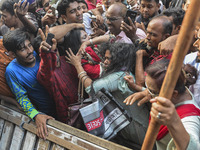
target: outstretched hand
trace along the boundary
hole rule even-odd
[[[26,1],[28,0],[26,0],[21,4],[22,1],[20,0],[19,2],[14,4],[13,8],[15,13],[19,18],[25,16],[27,14],[29,6],[29,2]]]
[[[55,23],[57,19],[55,15],[56,14],[51,13],[54,11],[51,9],[49,9],[45,15],[44,14],[44,18],[43,16],[41,20],[43,26],[47,25],[51,25]]]
[[[47,135],[48,137],[48,132],[47,128],[46,123],[48,119],[55,119],[53,117],[43,114],[39,114],[37,115],[36,115],[34,119],[35,119],[35,121],[37,129],[36,133],[38,137],[45,139],[46,139]]]
[[[143,90],[145,91],[135,93],[126,98],[123,102],[124,103],[126,103],[126,105],[132,105],[134,102],[139,101],[138,104],[138,106],[142,106],[141,105],[148,102],[151,98],[151,97],[148,91],[147,90]]]
[[[137,39],[137,37],[136,32],[137,28],[133,22],[132,21],[130,17],[128,17],[128,18],[130,25],[129,25],[123,21],[122,21],[120,29],[125,32],[125,33],[127,36],[128,37],[131,39]]]
[[[40,45],[40,49],[44,51],[51,51],[49,50],[54,51],[55,51],[57,46],[57,42],[55,38],[52,39],[53,44],[52,45],[52,46],[46,42],[47,36],[49,32],[49,28],[50,27],[46,26],[45,35],[41,29],[38,30],[38,31],[42,39],[42,41]]]

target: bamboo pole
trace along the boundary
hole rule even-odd
[[[194,29],[198,19],[199,19],[200,15],[200,0],[193,0],[190,5],[185,15],[181,28],[176,44],[174,50],[165,78],[160,91],[159,96],[171,99],[172,94],[173,92],[180,73],[184,58],[187,53],[193,38],[194,33]],[[142,150],[152,150],[154,144],[156,140],[157,135],[159,131],[160,125],[152,118],[147,131],[142,147]]]

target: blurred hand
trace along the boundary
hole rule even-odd
[[[76,28],[81,28],[85,29],[85,27],[83,23],[74,23]]]
[[[94,33],[90,35],[91,37],[92,38],[97,37],[101,35],[104,35],[105,33],[105,31],[99,28],[97,24],[98,23],[93,22],[93,31]]]
[[[161,55],[168,55],[172,53],[175,46],[178,35],[173,35],[175,36],[171,36],[166,39],[158,44],[158,50],[159,50]]]
[[[42,39],[42,41],[40,45],[40,49],[46,51],[51,51],[49,50],[54,51],[55,51],[57,47],[57,43],[56,39],[53,38],[52,41],[53,42],[52,46],[50,45],[46,42],[47,36],[49,32],[49,28],[47,25],[46,28],[45,35],[41,29],[38,30],[38,31]]]
[[[53,117],[43,114],[39,114],[37,115],[36,115],[34,119],[35,119],[35,121],[37,129],[36,133],[38,137],[45,139],[46,139],[47,135],[48,137],[48,132],[47,128],[46,123],[48,119],[55,119]]]
[[[135,0],[127,0],[127,4],[133,6],[138,2]]]
[[[149,56],[149,55],[146,51],[146,50],[141,49],[137,51],[136,54],[138,56]]]
[[[125,33],[127,36],[128,37],[131,39],[133,39],[137,36],[136,33],[137,28],[133,22],[132,21],[130,17],[128,17],[128,18],[130,25],[129,25],[123,21],[122,21],[120,29],[125,32]]]
[[[137,22],[136,23],[136,27],[141,29],[146,33],[147,33],[145,27],[145,26],[141,21],[141,24]]]
[[[102,25],[104,22],[104,20],[102,16],[100,15],[96,15],[96,19],[97,25]]]
[[[15,3],[13,7],[14,9],[15,14],[20,18],[21,17],[25,16],[27,14],[29,5],[29,1],[28,3],[27,0],[24,1],[22,5],[21,3],[22,1],[21,0],[17,3]]]
[[[131,75],[127,75],[125,76],[124,77],[125,82],[126,81],[128,85],[135,84],[133,78],[133,76]]]
[[[47,25],[51,25],[55,23],[57,19],[55,15],[53,14],[51,9],[49,9],[45,15],[41,20],[43,26]]]
[[[102,14],[104,12],[103,9],[102,4],[98,3],[96,6],[97,11],[98,11]]]
[[[80,51],[78,52],[85,53],[85,49],[89,46],[85,43],[87,42],[83,42],[80,47],[79,50]]]
[[[151,99],[151,95],[149,93],[147,89],[141,92],[138,92],[131,95],[124,100],[123,103],[126,103],[126,105],[132,105],[134,102],[139,101],[138,104],[138,106],[140,106],[145,103],[149,101]]]
[[[66,49],[67,56],[65,56],[65,57],[67,61],[65,61],[75,66],[76,67],[81,66],[81,58],[82,56],[80,50],[75,56],[74,54],[70,48],[69,47],[69,51],[67,50]]]

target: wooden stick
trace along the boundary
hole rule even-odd
[[[159,96],[171,99],[172,94],[173,92],[180,73],[184,58],[187,53],[192,41],[192,39],[194,35],[194,29],[198,19],[199,19],[200,13],[200,0],[193,0],[190,5],[185,15],[181,28],[175,47],[165,78],[160,91]],[[156,140],[157,135],[159,131],[160,125],[152,118],[150,123],[142,146],[142,150],[152,150],[154,144]]]

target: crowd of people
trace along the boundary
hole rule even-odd
[[[163,97],[159,97],[159,93],[181,28],[183,19],[192,0],[73,0],[0,0],[0,7],[1,16],[0,25],[0,99],[3,99],[15,105],[26,113],[26,115],[36,123],[38,136],[45,139],[48,135],[46,124],[47,119],[55,119],[67,124],[70,118],[68,109],[71,104],[77,103],[78,99],[78,88],[79,82],[82,82],[85,90],[84,98],[89,98],[92,88],[95,93],[103,88],[109,91],[113,96],[132,118],[131,123],[124,128],[111,140],[117,143],[128,147],[132,149],[141,149],[149,123],[152,118],[161,125],[156,141],[155,150],[187,149],[188,150],[200,149],[200,58],[200,16],[197,15],[198,19],[198,23],[195,27],[192,43],[184,60],[181,72],[170,100]]]

